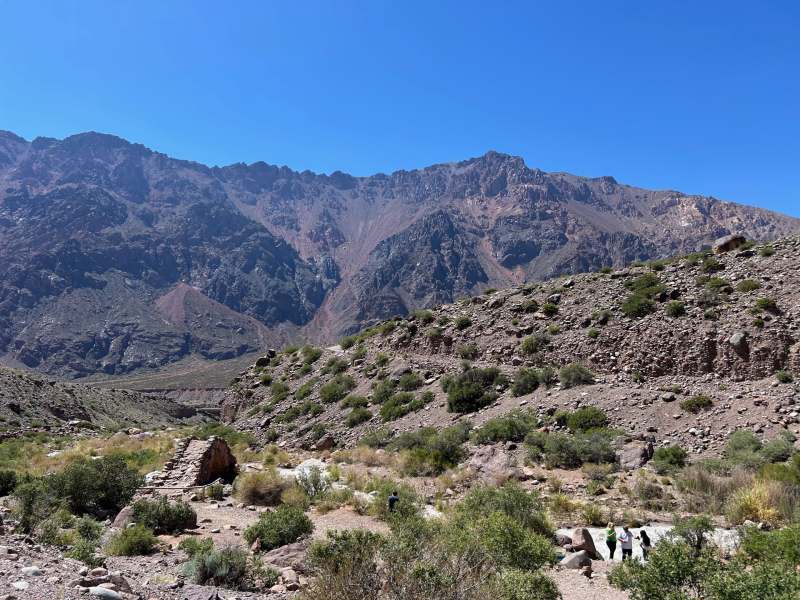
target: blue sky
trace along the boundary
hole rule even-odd
[[[492,149],[523,156],[529,166],[590,176],[612,175],[624,183],[704,194],[800,214],[800,2],[508,2],[351,2],[340,0],[319,2],[73,1],[0,0],[0,127],[30,138],[42,135],[60,137],[87,130],[107,131],[181,158],[216,164],[259,160],[322,172],[341,170],[362,175],[467,158]]]

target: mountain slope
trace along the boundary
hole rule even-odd
[[[778,385],[775,373],[800,375],[800,238],[791,238],[772,245],[720,255],[694,256],[603,273],[584,274],[489,293],[381,324],[338,346],[320,350],[291,348],[270,358],[263,358],[235,379],[222,408],[226,419],[267,439],[278,439],[290,445],[313,446],[321,437],[346,447],[383,428],[388,434],[468,420],[476,425],[520,406],[548,414],[590,404],[604,409],[616,427],[634,437],[655,434],[660,444],[678,443],[699,453],[718,453],[732,430],[744,427],[773,436],[784,428],[800,434],[796,385]],[[485,384],[488,401],[465,411],[453,411],[442,381],[463,371],[465,359],[471,367],[499,369],[508,382]],[[552,367],[552,384],[518,390],[512,385],[526,376],[521,369]],[[575,385],[559,369],[577,362],[594,373],[595,385]],[[681,401],[706,396],[709,405],[692,413]],[[648,300],[640,305],[633,298]]]
[[[191,356],[214,360],[239,356],[298,337],[329,341],[388,316],[442,303],[485,289],[693,250],[728,232],[740,232],[756,240],[772,239],[800,230],[799,220],[767,211],[670,191],[649,191],[619,184],[610,177],[591,179],[528,168],[520,158],[494,153],[462,162],[358,178],[339,172],[322,175],[259,163],[215,167],[174,159],[113,136],[87,132],[61,140],[40,137],[30,142],[0,131],[0,355],[7,364],[20,364],[56,375],[73,377],[102,373],[115,376],[156,369]],[[177,306],[187,298],[194,308]]]

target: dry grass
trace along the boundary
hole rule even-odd
[[[292,485],[279,475],[275,469],[270,469],[265,471],[240,474],[234,482],[234,495],[242,502],[248,505],[275,506],[280,504],[283,493]]]

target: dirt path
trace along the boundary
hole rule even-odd
[[[602,561],[594,561],[592,566],[594,573],[591,579],[584,577],[578,570],[564,569],[554,569],[548,573],[556,582],[564,600],[629,600],[628,594],[611,586],[608,582],[607,575],[613,565]]]

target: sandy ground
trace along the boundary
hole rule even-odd
[[[564,600],[629,600],[628,594],[613,587],[607,582],[607,574],[615,563],[599,561],[594,561],[592,566],[594,573],[591,579],[584,577],[577,570],[561,569],[554,569],[548,573],[556,582]]]

